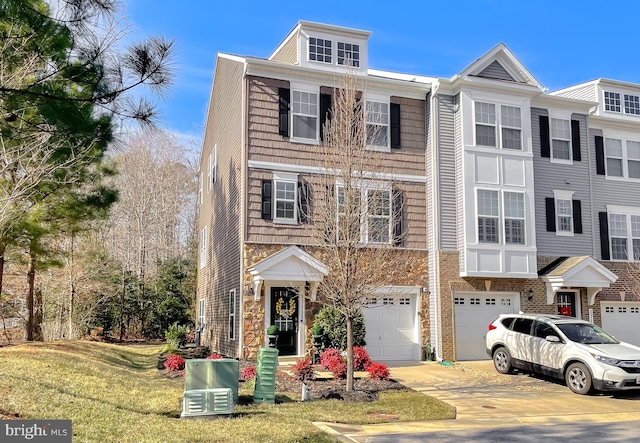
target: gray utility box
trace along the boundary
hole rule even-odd
[[[183,392],[183,408],[181,418],[212,418],[217,415],[232,415],[234,412],[234,402],[232,398],[232,391],[228,388],[217,388],[213,389],[200,389]]]
[[[229,388],[232,392],[233,403],[237,402],[238,397],[239,361],[232,359],[225,358],[221,359],[186,359],[185,391],[201,390],[206,389]]]

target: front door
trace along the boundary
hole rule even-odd
[[[271,324],[277,325],[280,330],[277,341],[277,347],[280,355],[297,355],[298,308],[299,301],[297,292],[294,288],[278,287],[273,287],[271,290]]]
[[[577,315],[576,311],[575,298],[575,292],[557,292],[557,296],[558,314],[563,316],[576,317]]]

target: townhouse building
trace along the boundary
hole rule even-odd
[[[376,182],[388,207],[377,214],[389,235],[362,231],[361,245],[382,244],[392,248],[397,269],[376,288],[371,306],[364,308],[368,351],[377,360],[419,360],[427,343],[441,360],[485,359],[484,334],[489,323],[500,313],[524,311],[563,314],[593,320],[623,338],[640,343],[634,263],[640,256],[640,202],[636,202],[640,180],[639,92],[640,86],[602,79],[550,93],[502,42],[450,79],[379,71],[368,67],[369,32],[301,20],[267,59],[218,53],[206,125],[200,167],[199,257],[197,318],[204,343],[227,356],[252,358],[266,342],[266,327],[276,323],[284,333],[279,345],[281,354],[302,356],[311,353],[309,328],[319,304],[318,283],[331,277],[331,269],[320,259],[309,213],[320,199],[337,199],[318,179],[328,174],[322,163],[323,122],[329,116],[338,79],[346,74],[361,77],[366,125],[375,121],[384,135],[371,142],[371,155],[377,159]],[[398,220],[394,217],[395,194],[402,196]],[[401,242],[392,234],[400,226]],[[365,207],[363,218],[374,216]]]

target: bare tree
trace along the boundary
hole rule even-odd
[[[347,335],[347,371],[346,390],[353,391],[353,320],[394,268],[393,256],[393,246],[401,234],[396,232],[394,221],[402,209],[400,199],[394,197],[393,185],[386,174],[384,180],[382,174],[385,170],[382,160],[384,154],[366,147],[377,142],[385,142],[389,134],[383,128],[382,113],[372,107],[363,106],[364,81],[354,74],[346,74],[342,85],[334,91],[331,115],[324,128],[323,159],[326,173],[319,178],[326,191],[324,200],[315,198],[316,204],[312,214],[307,214],[315,225],[316,243],[320,245],[321,260],[331,268],[331,272],[322,282],[320,288],[323,302],[338,309],[346,317]]]

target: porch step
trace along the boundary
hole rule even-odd
[[[295,364],[297,359],[301,358],[305,358],[304,357],[298,356],[278,356],[278,366],[280,367],[287,366],[291,366]]]

